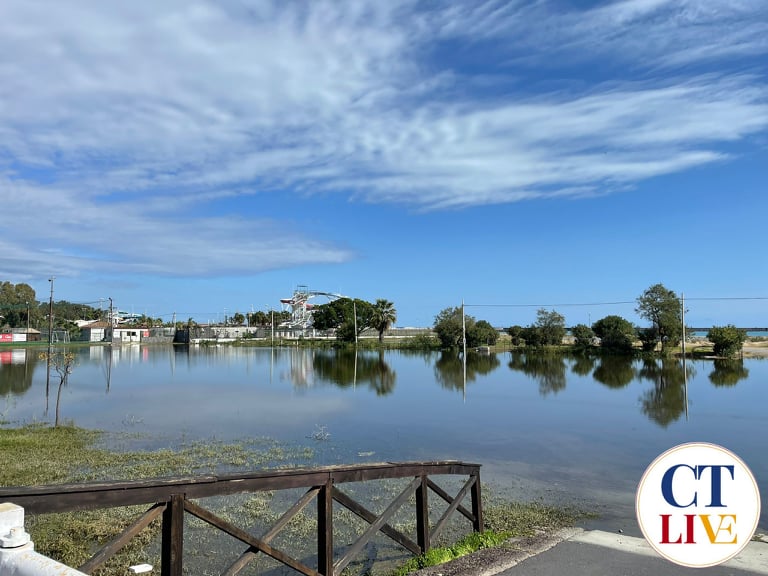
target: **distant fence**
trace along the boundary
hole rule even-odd
[[[481,531],[483,524],[480,485],[480,465],[453,461],[349,465],[306,469],[286,469],[234,475],[185,477],[136,481],[0,488],[0,502],[11,502],[34,514],[151,504],[150,508],[119,536],[98,551],[79,570],[88,575],[99,568],[156,519],[162,518],[161,543],[161,575],[166,576],[181,576],[183,571],[184,515],[189,514],[239,540],[247,547],[223,574],[235,575],[261,552],[306,576],[338,576],[377,533],[381,532],[414,554],[425,552],[444,529],[454,513],[458,512],[471,522],[474,531]],[[302,497],[285,512],[263,536],[258,537],[204,508],[192,499],[248,492],[291,489],[308,488]],[[317,507],[317,569],[270,545],[279,532],[314,499]],[[398,478],[413,478],[410,482],[378,516],[338,488],[339,484]],[[334,558],[333,505],[334,501],[368,523],[368,529],[354,542],[345,548],[338,558]],[[415,497],[416,541],[394,527],[388,522],[402,505]],[[455,496],[451,496],[430,478],[437,475],[469,476]],[[431,491],[448,505],[434,526],[430,527],[428,495]],[[468,494],[472,500],[470,508],[463,507],[462,502]]]

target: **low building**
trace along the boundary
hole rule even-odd
[[[103,342],[111,340],[111,326],[108,322],[102,321],[95,321],[81,327],[81,340],[88,342]]]

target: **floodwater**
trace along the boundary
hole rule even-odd
[[[757,479],[763,498],[768,492],[768,414],[765,391],[768,380],[768,358],[726,362],[687,361],[684,373],[681,360],[647,361],[616,358],[591,359],[553,355],[506,353],[468,356],[466,368],[455,354],[390,351],[342,351],[296,348],[133,346],[77,348],[77,364],[59,398],[60,419],[83,427],[141,433],[147,446],[167,446],[183,440],[233,440],[264,436],[315,447],[317,464],[415,460],[458,459],[483,464],[481,476],[490,489],[506,496],[574,504],[597,513],[601,527],[635,533],[634,493],[642,472],[655,457],[672,446],[689,441],[713,442],[731,449],[745,461]],[[8,425],[55,421],[57,394],[55,371],[46,399],[46,366],[33,350],[0,351],[0,421]],[[760,529],[768,528],[768,506],[763,506]]]

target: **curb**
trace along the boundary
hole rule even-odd
[[[484,549],[446,563],[422,569],[414,572],[414,576],[494,576],[506,570],[531,557],[548,550],[563,541],[583,532],[582,528],[565,528],[550,534],[542,534],[530,537],[518,538],[513,538],[498,547]]]

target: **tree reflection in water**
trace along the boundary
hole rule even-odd
[[[690,364],[686,365],[685,372],[682,363],[676,359],[664,359],[660,360],[645,358],[638,373],[639,378],[651,381],[654,386],[640,397],[642,412],[659,425],[665,427],[679,419],[686,410],[686,378],[693,378],[694,370]]]
[[[362,385],[366,385],[379,396],[391,394],[394,390],[396,382],[396,374],[385,361],[383,350],[377,352],[342,349],[344,350],[320,351],[313,356],[313,369],[318,377],[339,387],[344,388]]]
[[[633,363],[633,357],[626,355],[606,355],[601,357],[598,365],[592,375],[595,380],[608,387],[616,389],[626,387],[636,376],[636,372]]]
[[[566,387],[566,369],[565,356],[557,352],[542,351],[533,353],[523,352],[512,352],[509,364],[510,369],[520,372],[538,381],[540,395],[545,396],[551,393],[555,394]]]
[[[571,366],[571,372],[579,376],[586,376],[592,373],[595,363],[595,358],[586,354],[579,354],[574,357],[574,361]]]
[[[745,379],[749,376],[749,370],[743,366],[743,360],[729,359],[716,359],[714,362],[714,369],[709,375],[710,382],[715,386],[720,387],[727,387],[736,385],[740,380]]]
[[[442,388],[450,390],[463,390],[465,385],[464,374],[464,363],[460,354],[453,350],[444,350],[436,361],[434,368],[435,378]],[[495,354],[484,354],[472,352],[468,352],[466,366],[466,383],[474,382],[478,375],[486,375],[499,367],[500,363]]]

